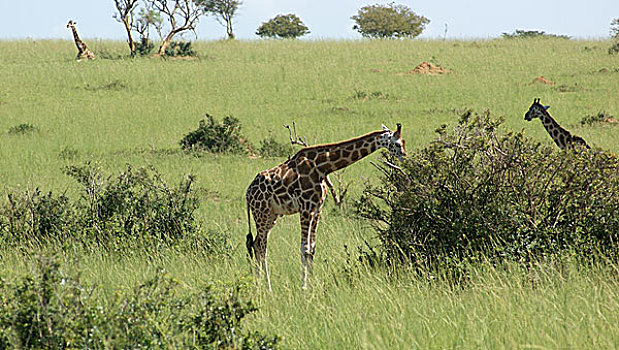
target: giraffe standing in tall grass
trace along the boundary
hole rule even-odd
[[[316,230],[327,191],[327,177],[330,173],[346,167],[381,148],[386,148],[394,155],[401,159],[406,156],[404,141],[401,137],[401,125],[397,123],[397,131],[392,131],[383,125],[382,130],[376,131],[338,143],[332,143],[303,148],[283,164],[259,173],[247,189],[246,195],[249,232],[246,238],[246,244],[250,257],[255,256],[257,264],[257,271],[263,273],[270,291],[271,286],[267,262],[267,240],[271,230],[280,216],[300,213],[301,241],[300,247],[302,267],[301,277],[303,290],[307,287],[308,274],[311,275],[316,243]],[[253,215],[257,231],[255,240],[251,232],[251,218],[250,211]]]
[[[539,98],[536,98],[524,117],[525,120],[530,121],[535,118],[539,118],[550,136],[559,148],[563,149],[568,148],[572,148],[576,145],[582,146],[588,149],[590,148],[583,138],[572,134],[567,130],[561,127],[550,115],[548,109],[551,107],[542,105]]]
[[[70,20],[67,24],[67,28],[71,28],[75,44],[77,48],[78,52],[76,59],[78,60],[85,59],[95,59],[94,53],[88,49],[87,45],[81,40],[78,34],[75,26],[77,22]]]

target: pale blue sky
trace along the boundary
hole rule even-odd
[[[396,1],[396,3],[407,5],[417,13],[432,20],[420,38],[435,38],[443,36],[447,24],[447,38],[481,39],[498,37],[504,32],[512,32],[517,29],[544,31],[548,33],[566,35],[577,38],[608,38],[611,19],[619,17],[619,0],[558,1],[536,0],[503,1],[497,0],[474,0],[452,1],[427,0],[423,1]],[[4,14],[0,24],[0,39],[29,38],[39,39],[46,38],[72,39],[70,31],[65,27],[69,19],[76,21],[79,32],[82,38],[125,39],[123,27],[111,17],[115,10],[112,0],[0,0],[0,12]],[[307,39],[351,39],[360,38],[359,34],[352,30],[353,22],[350,18],[361,6],[378,3],[384,4],[391,1],[353,0],[245,0],[235,21],[235,33],[238,39],[257,39],[255,32],[260,24],[278,14],[293,13],[299,16],[312,32]],[[226,31],[212,18],[204,17],[197,27],[198,40],[223,39]],[[186,38],[193,40],[193,34]]]

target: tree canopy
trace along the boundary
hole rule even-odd
[[[425,27],[430,21],[426,17],[415,14],[409,7],[399,4],[392,3],[385,5],[378,4],[365,6],[360,9],[357,14],[351,17],[355,22],[353,29],[358,31],[363,37],[380,38],[414,38],[421,34]]]
[[[204,8],[205,12],[214,16],[215,18],[221,25],[226,27],[226,32],[229,40],[235,38],[232,25],[233,23],[233,17],[235,16],[240,5],[242,5],[242,0],[206,0],[204,3]]]
[[[257,30],[256,35],[263,37],[290,38],[296,38],[310,33],[309,28],[302,22],[300,18],[293,14],[287,14],[285,15],[278,15],[266,22],[263,22],[261,26]]]

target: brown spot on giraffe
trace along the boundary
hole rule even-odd
[[[246,238],[248,253],[256,258],[258,272],[264,273],[268,288],[271,288],[267,262],[267,242],[270,231],[280,216],[300,213],[301,234],[302,288],[307,288],[307,274],[311,274],[316,242],[316,231],[327,192],[326,178],[329,173],[346,167],[380,148],[386,148],[401,160],[407,155],[401,135],[401,125],[397,124],[397,131],[391,131],[383,125],[383,130],[375,131],[346,141],[303,148],[287,161],[276,167],[260,172],[254,179],[248,188],[246,194],[248,222],[253,214],[257,232],[255,239],[251,232],[251,222],[249,222],[249,232]]]
[[[540,103],[540,99],[536,98],[533,103],[525,114],[524,119],[530,121],[535,118],[539,118],[550,136],[558,147],[562,149],[569,148],[573,148],[575,144],[586,147],[588,149],[590,148],[582,137],[572,135],[569,131],[568,131],[560,126],[550,115],[548,111],[549,106],[544,106]]]

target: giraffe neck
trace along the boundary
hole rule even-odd
[[[80,39],[76,29],[75,26],[71,26],[71,28],[75,43],[79,51],[80,49],[81,51],[81,43],[82,43],[81,39]]]
[[[568,142],[570,142],[572,136],[571,136],[570,132],[560,126],[549,114],[545,113],[540,119],[543,125],[551,137],[557,145],[561,148],[565,148]]]
[[[386,132],[382,131],[377,131],[352,139],[337,143],[327,144],[303,148],[296,154],[294,158],[299,159],[303,157],[314,162],[315,166],[319,172],[325,175],[346,167],[365,157],[380,148],[381,140],[381,136]]]

